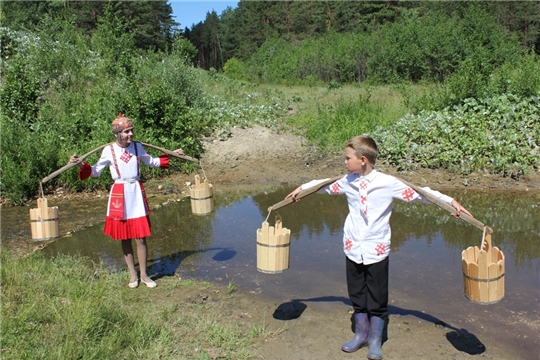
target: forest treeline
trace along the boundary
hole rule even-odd
[[[479,71],[485,75],[490,73],[506,61],[517,62],[525,50],[540,55],[540,1],[457,1],[239,1],[236,8],[228,8],[221,14],[209,10],[205,20],[188,28],[174,21],[170,4],[164,0],[152,1],[111,1],[117,5],[119,19],[134,33],[134,46],[140,50],[169,51],[176,37],[185,37],[196,47],[197,55],[190,58],[194,65],[204,69],[227,70],[229,76],[254,81],[290,84],[311,84],[318,81],[347,83],[369,81],[379,83],[394,83],[400,81],[418,82],[423,80],[441,82],[448,76],[458,71]],[[0,15],[1,25],[12,30],[33,30],[46,15],[69,18],[88,35],[95,33],[108,1],[66,1],[3,1]]]
[[[489,40],[490,32],[514,34],[521,47],[540,52],[540,1],[534,1],[385,1],[239,1],[237,8],[225,10],[222,14],[208,12],[205,20],[185,30],[185,35],[198,49],[198,65],[206,69],[213,67],[219,70],[228,59],[236,58],[244,62],[249,60],[266,41],[281,39],[290,44],[298,44],[307,39],[312,39],[328,33],[367,35],[377,34],[381,38],[373,40],[393,40],[385,37],[385,30],[399,24],[395,31],[403,30],[401,41],[411,41],[414,46],[423,41],[422,36],[431,35],[429,41],[442,41],[442,46],[447,47],[449,40],[453,40],[460,30],[472,36],[476,36],[474,45]],[[414,27],[413,23],[429,24],[436,34],[418,33]],[[462,56],[461,49],[457,48],[454,57]],[[356,48],[359,57],[363,56],[361,48]],[[389,45],[383,42],[376,44],[381,47]],[[434,43],[431,51],[437,51]],[[350,44],[354,49],[354,42]]]
[[[210,10],[203,22],[187,27],[174,21],[171,7],[167,0],[110,1],[118,5],[121,21],[125,22],[135,35],[135,47],[142,49],[166,50],[172,45],[175,36],[185,36],[197,49],[196,65],[207,70],[211,68],[221,70],[229,59],[235,58],[243,62],[250,60],[267,41],[276,44],[277,39],[282,39],[285,43],[297,45],[306,40],[332,33],[371,37],[375,47],[384,48],[392,45],[403,51],[405,45],[413,47],[407,51],[412,58],[424,56],[427,67],[432,69],[425,74],[440,81],[456,62],[472,52],[463,49],[464,38],[470,42],[469,47],[480,46],[494,47],[501,44],[492,42],[510,39],[522,48],[540,53],[540,1],[295,1],[239,1],[236,8],[228,8],[220,14]],[[97,29],[99,18],[104,15],[106,1],[64,1],[3,1],[0,11],[0,21],[3,26],[15,30],[32,30],[45,15],[68,16],[89,35]],[[361,57],[369,56],[365,46],[361,46],[350,37],[345,38],[351,39],[349,45],[356,54],[357,65],[361,68]],[[398,70],[398,74],[407,76],[412,80],[419,80],[422,72],[408,70],[405,75]],[[367,75],[360,69],[355,71],[356,80],[362,81]],[[332,38],[324,37],[320,46],[332,46]],[[445,63],[442,68],[433,72],[439,61]],[[444,56],[436,56],[435,52],[445,52]],[[408,65],[397,59],[402,68]],[[348,80],[347,76],[341,75],[341,79]],[[349,54],[338,54],[348,58]],[[452,46],[456,47],[450,55]]]
[[[530,169],[538,169],[540,122],[539,2],[461,2],[243,1],[219,15],[209,11],[205,21],[183,30],[173,21],[171,5],[161,1],[2,1],[0,11],[0,98],[1,141],[0,194],[3,201],[23,202],[38,193],[41,178],[64,165],[76,148],[80,155],[111,140],[110,123],[119,110],[137,121],[137,138],[167,148],[181,147],[193,157],[203,152],[201,137],[220,127],[226,135],[228,126],[277,119],[291,103],[303,101],[298,95],[287,99],[281,92],[256,87],[262,84],[306,85],[338,90],[347,83],[364,89],[374,85],[391,86],[401,92],[409,115],[398,122],[384,115],[380,104],[372,104],[368,95],[351,102],[344,101],[295,120],[310,139],[323,149],[344,142],[351,136],[342,129],[377,134],[385,150],[380,156],[400,166],[441,167],[467,173],[477,169],[519,177]],[[74,172],[67,172],[49,182],[50,190],[59,185],[77,189],[108,186],[106,177],[82,184]],[[231,103],[203,91],[205,81],[240,95]],[[440,141],[432,148],[427,137],[420,137],[415,147],[407,130],[433,122],[428,131],[418,131]],[[480,137],[469,140],[467,150],[454,142],[466,135]],[[173,169],[189,170],[175,162]],[[456,153],[443,159],[450,149]],[[516,141],[516,130],[523,135]],[[441,111],[436,116],[426,111]],[[257,101],[268,101],[259,107]]]
[[[106,15],[108,1],[73,1],[68,0],[58,1],[8,1],[1,1],[0,10],[0,25],[15,31],[33,31],[40,26],[44,18],[50,16],[58,18],[70,19],[75,27],[82,29],[86,35],[91,36],[97,29],[100,22]],[[167,50],[172,43],[179,24],[173,20],[171,7],[167,0],[153,0],[151,1],[114,1],[117,10],[118,20],[123,23],[118,25],[124,27],[134,34],[134,47],[145,50]]]

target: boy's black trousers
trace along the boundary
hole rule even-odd
[[[386,320],[388,317],[388,293],[389,265],[389,257],[379,262],[370,265],[358,264],[346,257],[346,269],[348,293],[355,312],[368,313],[369,316],[376,316]]]

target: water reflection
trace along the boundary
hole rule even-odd
[[[537,353],[539,341],[540,314],[538,304],[540,296],[539,270],[540,246],[540,197],[521,194],[460,193],[448,193],[457,199],[480,220],[494,229],[493,244],[502,249],[506,256],[506,296],[497,304],[485,306],[472,303],[464,297],[461,267],[461,251],[469,246],[480,245],[482,232],[467,223],[450,217],[449,213],[434,206],[396,202],[392,221],[392,252],[390,256],[390,288],[391,312],[445,322],[449,329],[463,329],[480,337],[489,337],[510,348],[520,357],[529,358]],[[292,189],[278,188],[271,191],[247,194],[240,193],[215,197],[216,211],[206,216],[192,215],[188,199],[152,213],[153,236],[149,240],[149,272],[155,277],[177,274],[183,277],[193,277],[223,283],[233,280],[241,287],[290,304],[316,302],[330,306],[345,306],[349,304],[345,285],[344,262],[341,241],[343,224],[348,211],[345,198],[323,195],[313,195],[279,210],[284,226],[291,229],[291,257],[289,270],[279,275],[262,274],[256,271],[256,231],[268,215],[268,207],[282,200]],[[102,235],[103,224],[99,224],[56,242],[46,249],[47,254],[78,253],[96,260],[101,259],[114,268],[125,268],[119,244]],[[274,223],[273,212],[268,221]]]

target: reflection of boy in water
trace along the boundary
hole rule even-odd
[[[79,163],[79,179],[84,180],[90,177],[98,177],[104,169],[108,166],[112,177],[115,181],[111,188],[104,233],[115,240],[121,240],[122,248],[125,260],[130,272],[130,281],[128,286],[132,288],[137,287],[139,283],[133,257],[132,239],[136,240],[140,272],[140,280],[148,287],[154,287],[158,285],[146,274],[147,250],[146,236],[151,236],[149,214],[149,210],[143,186],[140,182],[140,162],[152,168],[168,168],[168,155],[162,155],[156,158],[150,156],[140,143],[134,142],[133,124],[131,120],[120,113],[112,122],[112,130],[117,142],[105,147],[98,162],[93,166],[83,162]],[[70,162],[76,162],[78,158],[75,154],[70,158]],[[174,151],[180,155],[184,154],[180,148]]]
[[[394,177],[378,172],[374,167],[378,151],[375,141],[370,136],[357,136],[348,141],[345,150],[345,163],[348,173],[340,179],[320,189],[319,192],[325,192],[331,195],[346,194],[348,203],[349,212],[344,225],[343,247],[346,257],[347,290],[355,312],[355,338],[341,346],[344,352],[354,352],[368,343],[368,359],[382,359],[381,343],[384,324],[388,316],[388,273],[391,231],[389,222],[394,198],[410,202],[431,203],[412,189]],[[457,210],[456,217],[462,212],[473,216],[454,199],[428,188],[422,188],[432,195],[451,205]],[[326,180],[314,180],[297,188],[285,197],[295,199],[299,193]]]

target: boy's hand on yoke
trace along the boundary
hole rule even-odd
[[[285,199],[292,198],[293,203],[294,202],[297,202],[301,200],[296,198],[296,196],[302,191],[302,187],[301,186],[297,188],[292,192],[285,197]]]
[[[453,200],[451,204],[456,210],[456,214],[452,214],[452,216],[458,219],[461,212],[462,212],[472,217],[474,216],[465,208],[458,202],[455,200]]]

